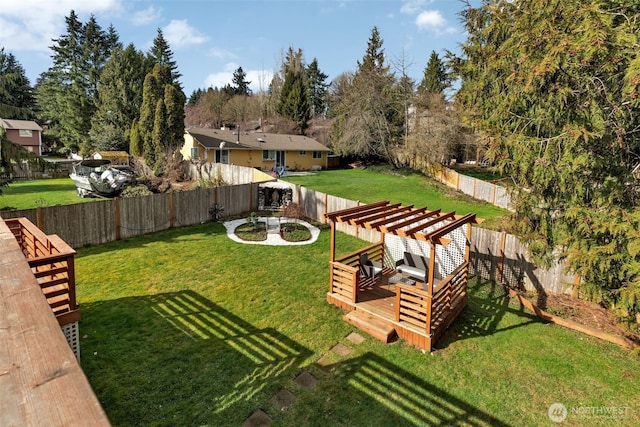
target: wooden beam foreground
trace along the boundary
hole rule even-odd
[[[49,425],[72,426],[109,426],[109,422],[45,298],[13,234],[2,220],[0,220],[0,314],[0,393],[0,426],[32,426]]]

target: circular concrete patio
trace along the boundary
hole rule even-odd
[[[246,223],[247,219],[245,218],[224,222],[228,237],[237,242],[246,244],[269,245],[307,245],[315,242],[320,234],[320,230],[316,227],[303,220],[285,217],[258,217],[258,222],[265,222],[267,225],[267,239],[263,241],[246,241],[239,238],[235,233],[235,229],[240,225]],[[307,227],[310,231],[312,237],[308,240],[297,242],[290,242],[283,239],[280,235],[280,223],[296,222]]]

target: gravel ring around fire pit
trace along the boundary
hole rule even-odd
[[[231,239],[237,242],[246,244],[269,245],[306,245],[315,242],[320,234],[320,230],[316,227],[302,220],[284,217],[258,217],[257,221],[267,223],[267,239],[263,241],[246,241],[241,239],[235,234],[235,230],[238,226],[247,223],[247,218],[240,219],[224,222],[224,225],[227,231],[227,236]],[[285,223],[288,222],[296,222],[308,228],[311,234],[311,238],[307,240],[298,242],[290,242],[285,240],[280,236],[279,227],[280,223]]]

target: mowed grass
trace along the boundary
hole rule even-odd
[[[454,211],[458,214],[476,213],[477,217],[485,220],[482,227],[493,229],[500,229],[506,222],[509,214],[507,210],[492,205],[475,199],[449,188],[442,184],[416,172],[394,173],[387,168],[378,168],[374,169],[350,169],[321,171],[310,175],[283,177],[289,182],[302,185],[308,188],[335,196],[368,203],[387,200],[393,203],[401,202],[405,205],[413,204],[416,208],[426,206],[430,209],[440,209],[444,212]]]
[[[65,205],[91,201],[97,199],[77,197],[76,187],[73,181],[69,178],[59,178],[57,179],[45,179],[26,181],[15,181],[10,183],[8,187],[3,187],[0,197],[0,209],[4,209],[8,208],[20,210],[35,208],[39,206],[46,207],[44,206]]]
[[[238,244],[228,238],[221,223],[206,223],[79,250],[76,259],[77,292],[83,318],[80,325],[82,367],[113,425],[208,426],[239,425],[256,410],[264,410],[278,426],[520,425],[553,425],[546,414],[550,405],[559,401],[569,409],[566,425],[611,425],[612,419],[584,416],[584,407],[625,407],[624,417],[612,420],[618,425],[640,425],[640,359],[631,352],[557,326],[545,324],[510,301],[501,287],[489,282],[472,281],[469,304],[429,355],[402,342],[386,345],[361,332],[366,340],[357,345],[345,338],[355,329],[342,320],[343,312],[325,301],[328,284],[329,232],[324,229],[315,243],[303,246],[266,246]],[[367,244],[339,233],[337,247],[338,257]],[[285,388],[298,398],[285,412],[278,409],[271,398]],[[292,380],[305,370],[319,380],[312,389],[305,389]],[[330,349],[339,342],[354,350],[345,356],[339,356]],[[316,365],[319,360],[329,364],[325,369]]]

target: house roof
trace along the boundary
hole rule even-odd
[[[0,126],[6,129],[29,130],[33,130],[42,131],[42,129],[36,122],[32,121],[22,120],[4,119],[0,118]]]
[[[267,133],[258,131],[240,132],[239,138],[236,132],[229,130],[210,129],[202,128],[190,128],[185,131],[192,136],[202,145],[206,148],[220,148],[220,143],[225,142],[224,149],[265,150],[300,151],[331,151],[330,149],[314,139],[301,135],[294,135]]]

